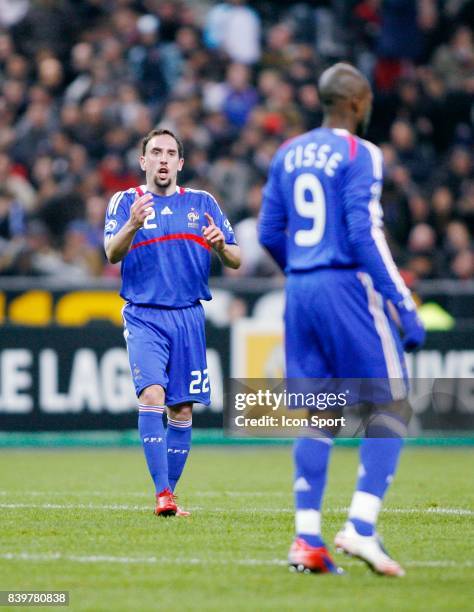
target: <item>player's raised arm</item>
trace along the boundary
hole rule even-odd
[[[238,269],[241,263],[240,250],[239,245],[226,242],[226,238],[222,229],[217,226],[212,216],[208,213],[204,213],[208,224],[202,228],[203,235],[210,247],[214,249],[224,266],[234,269]]]
[[[382,186],[383,161],[380,149],[371,143],[361,140],[354,160],[350,163],[345,171],[342,194],[349,240],[359,262],[371,276],[375,288],[386,300],[390,300],[396,309],[404,332],[404,347],[407,352],[413,350],[423,344],[425,336],[424,328],[417,315],[416,308],[410,292],[399,273],[387,243],[383,228],[383,213],[380,201]]]
[[[130,215],[128,219],[115,235],[106,236],[105,245],[106,255],[110,263],[117,263],[122,260],[129,251],[131,244],[136,233],[143,225],[146,218],[150,213],[153,197],[151,193],[147,193],[136,199],[130,208]]]
[[[287,218],[285,206],[279,190],[278,171],[278,153],[271,165],[267,183],[263,191],[263,198],[258,230],[260,243],[269,253],[283,271],[285,270],[287,259],[287,241],[286,230]]]

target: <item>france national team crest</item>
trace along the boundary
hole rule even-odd
[[[198,221],[200,217],[198,212],[192,207],[190,211],[187,216],[189,222],[188,223],[188,227],[191,228],[198,228],[199,226],[197,222]]]

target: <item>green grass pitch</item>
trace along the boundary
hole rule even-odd
[[[389,551],[406,566],[407,576],[401,580],[375,576],[359,561],[337,556],[347,573],[344,577],[290,574],[284,561],[293,535],[291,480],[291,452],[289,447],[195,447],[178,491],[182,505],[194,512],[191,518],[158,519],[152,514],[153,494],[140,450],[7,450],[0,452],[0,589],[69,590],[71,610],[265,611],[350,610],[469,610],[473,601],[473,499],[474,449],[453,448],[410,448],[405,451],[397,478],[388,496],[379,527]],[[343,521],[355,479],[357,460],[356,449],[334,448],[322,530],[329,544]]]

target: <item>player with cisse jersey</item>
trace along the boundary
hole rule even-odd
[[[407,399],[407,379],[404,352],[416,349],[423,343],[425,334],[411,296],[394,263],[384,235],[381,204],[383,165],[381,149],[361,137],[369,121],[372,101],[370,85],[362,74],[349,64],[339,63],[324,72],[319,81],[319,92],[324,114],[322,126],[285,143],[274,156],[264,194],[260,222],[260,240],[287,275],[285,323],[286,373],[288,378],[335,378],[386,379],[386,395],[374,408],[365,430],[366,436],[361,443],[359,477],[346,524],[336,537],[336,548],[363,559],[378,573],[395,576],[403,575],[403,568],[383,550],[375,528],[383,497],[394,475],[411,411]],[[313,428],[308,435],[297,440],[294,449],[295,474],[296,536],[289,554],[289,565],[301,570],[339,573],[321,538],[321,506],[330,451],[336,431]],[[402,340],[391,313],[394,309],[403,333]]]
[[[143,140],[140,165],[146,176],[146,184],[115,194],[111,199],[106,212],[104,239],[106,253],[111,264],[121,261],[122,285],[120,294],[126,302],[123,312],[124,330],[132,375],[138,400],[138,426],[148,467],[155,485],[156,497],[155,514],[163,516],[190,514],[177,507],[174,490],[184,468],[191,444],[192,406],[196,402],[208,405],[210,401],[210,387],[206,362],[205,319],[201,300],[211,300],[208,284],[211,251],[215,251],[225,266],[239,268],[240,252],[235,240],[232,227],[213,196],[206,192],[177,186],[177,175],[184,163],[182,144],[170,130],[152,130]],[[168,419],[166,431],[162,421],[166,407]]]

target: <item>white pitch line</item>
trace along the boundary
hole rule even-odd
[[[163,563],[185,565],[201,565],[205,566],[212,565],[267,566],[287,566],[287,561],[283,559],[257,559],[253,558],[235,559],[223,559],[215,558],[211,559],[156,556],[144,557],[115,556],[107,555],[70,555],[57,552],[51,553],[4,552],[0,554],[0,560],[11,561],[46,562],[63,561],[86,564],[101,563],[134,564],[154,564]],[[402,562],[407,567],[430,568],[474,568],[474,561],[470,560],[459,562],[452,560],[431,560],[427,561],[410,560]],[[359,565],[358,561],[345,559],[342,565],[347,566]]]
[[[146,564],[169,563],[192,565],[206,565],[210,564],[229,565],[233,564],[240,565],[286,565],[287,561],[276,559],[237,559],[233,560],[225,559],[209,559],[193,558],[171,557],[163,556],[137,557],[102,555],[68,555],[57,552],[53,553],[9,553],[0,553],[0,559],[12,561],[28,561],[37,562],[50,561],[69,561],[79,563],[107,563],[130,564]]]
[[[421,509],[413,508],[390,508],[382,509],[382,512],[390,513],[413,514],[419,513],[430,514],[452,515],[461,516],[474,516],[474,510],[459,508],[432,507],[430,508]]]
[[[79,492],[61,491],[16,491],[0,490],[0,496],[5,497],[11,496],[46,497],[87,497],[92,496],[102,498],[110,498],[114,493],[103,491],[85,491]],[[398,514],[413,514],[418,513],[474,516],[474,510],[465,508],[436,507],[420,508],[382,508],[382,512]],[[200,491],[190,495],[202,497],[260,497],[264,498],[279,497],[289,498],[289,494],[282,492],[268,492],[237,491],[233,490],[217,492],[211,491]],[[59,509],[69,507],[111,510],[145,510],[145,507],[133,506],[125,504],[108,504],[97,506],[93,505],[65,504],[51,504],[47,507]],[[153,495],[149,493],[138,492],[121,492],[120,498],[135,497],[152,500]],[[292,512],[294,508],[286,507],[277,508],[254,508],[249,511],[272,512]],[[336,507],[324,509],[324,513],[346,513],[349,507]],[[232,509],[214,508],[207,511],[222,512],[237,512],[240,510]],[[193,509],[199,509],[195,505]],[[20,505],[18,507],[28,507]]]
[[[102,491],[43,491],[17,490],[0,490],[0,496],[4,497],[13,496],[22,496],[39,497],[43,496],[48,497],[88,497],[92,496],[95,497],[110,498],[112,494],[116,496],[116,491],[110,492],[104,490]],[[149,498],[154,496],[148,493],[140,492],[131,492],[123,491],[119,494],[124,497],[138,497]]]
[[[30,508],[50,510],[99,510],[143,512],[150,512],[152,508],[151,505],[104,504],[78,504],[74,503],[68,504],[51,503],[0,503],[0,508],[11,509],[26,509]],[[424,514],[439,515],[474,516],[474,510],[458,508],[432,507],[430,508],[386,508],[382,509],[382,513],[395,514]],[[241,513],[243,514],[256,513],[284,514],[293,512],[293,508],[287,507],[280,508],[256,507],[242,509],[238,508],[205,508],[201,506],[190,506],[190,510],[204,510],[208,513]],[[348,512],[348,507],[337,507],[323,510],[325,514],[342,514]]]
[[[93,504],[68,504],[46,503],[41,504],[37,503],[0,503],[0,508],[13,509],[24,509],[33,508],[37,509],[70,510],[78,509],[83,510],[101,510],[124,511],[151,511],[151,506],[126,505],[118,504],[103,504],[99,505]]]
[[[108,498],[117,492],[97,491],[24,491],[20,490],[14,491],[0,490],[0,496],[7,496],[24,495],[33,496],[78,497],[91,496]],[[220,497],[224,496],[235,497],[284,497],[289,498],[292,494],[287,492],[239,491],[234,490],[230,491],[199,491],[197,495],[205,497]],[[140,492],[133,492],[121,491],[121,497],[132,497],[149,498],[153,496],[150,493]]]
[[[474,515],[474,510],[462,508],[436,507],[422,508],[396,508],[382,508],[380,512],[391,514],[425,514],[465,516],[470,516]],[[349,508],[347,507],[335,507],[337,508],[323,509],[323,513],[343,513],[348,512]]]

